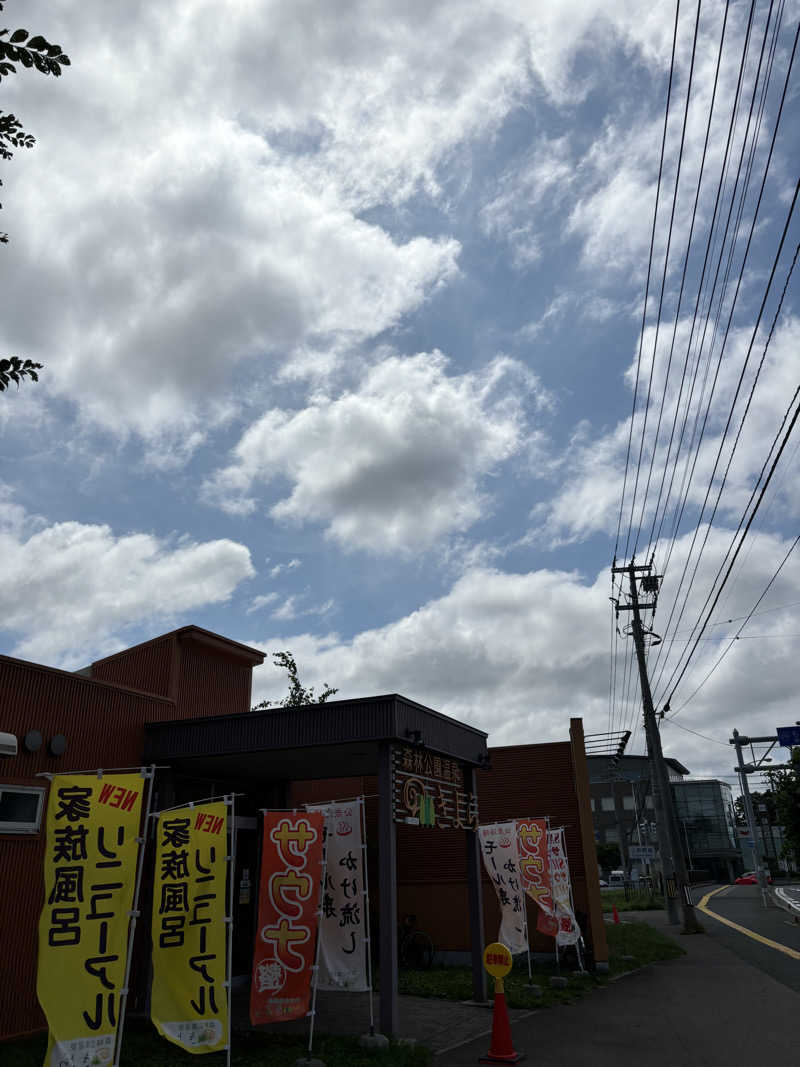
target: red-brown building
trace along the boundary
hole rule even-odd
[[[42,905],[43,817],[48,781],[37,774],[130,767],[152,761],[170,766],[156,776],[154,808],[244,787],[248,794],[238,806],[241,828],[254,826],[258,809],[366,794],[374,905],[416,916],[418,926],[430,933],[444,959],[469,954],[481,914],[475,834],[459,830],[392,824],[390,804],[381,812],[375,795],[388,787],[392,748],[424,733],[424,745],[458,762],[477,797],[481,822],[548,815],[552,825],[564,826],[577,913],[582,916],[595,961],[608,960],[600,902],[581,720],[571,720],[569,742],[496,748],[487,753],[485,733],[395,695],[282,711],[250,713],[252,668],[264,661],[264,653],[190,625],[97,662],[75,674],[0,656],[0,730],[17,736],[20,754],[0,760],[0,1039],[42,1029],[46,1025],[35,995],[37,922]],[[233,919],[241,941],[233,949],[236,974],[249,972],[250,921],[244,911]],[[497,937],[499,914],[490,884],[483,878],[483,942]],[[256,867],[256,833],[242,830],[236,877]],[[384,876],[379,895],[376,856],[380,841],[392,841],[392,893]],[[533,948],[552,951],[553,940],[541,939]],[[129,1007],[144,1006],[142,994],[131,998]],[[140,956],[147,946],[138,938]]]

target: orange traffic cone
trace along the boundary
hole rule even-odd
[[[502,978],[496,978],[495,983],[495,988],[491,1042],[489,1052],[484,1056],[479,1058],[479,1063],[516,1063],[524,1058],[524,1054],[514,1050]]]
[[[613,921],[615,924],[619,924],[620,920],[618,912],[616,905],[612,905],[613,911]]]

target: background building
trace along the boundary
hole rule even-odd
[[[652,845],[657,849],[654,806],[648,757],[643,755],[624,755],[619,757],[605,756],[588,756],[590,799],[596,843],[600,845],[611,844],[619,846],[622,868],[629,873],[633,868],[647,874],[647,864],[629,860],[630,844]],[[666,758],[670,782],[679,782],[690,772],[677,759]]]
[[[710,879],[717,881],[733,880],[742,869],[742,860],[736,826],[731,787],[725,782],[713,779],[696,779],[673,782],[672,786],[681,837],[689,870],[707,872]]]

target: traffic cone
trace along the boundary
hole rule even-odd
[[[502,977],[495,980],[495,988],[491,1042],[489,1052],[484,1056],[479,1058],[479,1063],[516,1063],[524,1058],[524,1054],[514,1051]]]
[[[618,912],[616,905],[612,905],[613,911],[613,920],[614,924],[619,924],[620,920]]]

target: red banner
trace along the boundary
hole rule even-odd
[[[520,871],[522,887],[529,897],[549,916],[554,914],[548,854],[547,822],[545,818],[517,820],[517,831]]]
[[[312,969],[315,957],[321,877],[324,815],[320,812],[291,813],[267,812],[264,817],[259,899],[259,920],[254,957],[250,1004],[250,1019],[254,1026],[304,1017],[309,1009]]]

